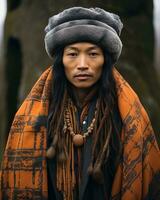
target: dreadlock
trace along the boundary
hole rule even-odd
[[[111,56],[106,51],[105,56],[104,64],[103,71],[103,72],[99,82],[100,85],[99,90],[99,104],[97,116],[97,120],[96,127],[94,130],[94,134],[92,154],[92,161],[89,167],[89,173],[92,174],[93,178],[98,182],[102,183],[104,180],[104,175],[101,170],[105,163],[108,162],[109,166],[108,168],[109,172],[112,177],[113,178],[116,166],[119,159],[121,148],[120,140],[121,126],[121,120],[118,107],[116,87],[115,81],[113,76],[112,73],[113,64],[112,63]],[[114,119],[118,117],[118,120]],[[119,121],[119,124],[115,123]]]
[[[93,131],[93,141],[91,162],[88,171],[93,178],[98,182],[103,182],[103,174],[102,169],[105,163],[110,163],[108,168],[111,175],[113,177],[118,155],[121,147],[120,142],[120,134],[121,130],[117,124],[114,115],[116,112],[120,122],[120,117],[118,108],[116,88],[115,82],[114,78],[112,74],[112,62],[111,57],[108,53],[104,53],[105,57],[102,76],[98,82],[99,86],[98,95],[98,105],[96,117],[96,122],[95,127]],[[69,144],[69,142],[66,142],[63,134],[64,120],[64,111],[67,100],[67,80],[65,75],[64,68],[62,60],[63,56],[63,50],[64,49],[60,48],[55,51],[54,57],[53,72],[52,99],[51,108],[53,112],[49,127],[49,137],[52,138],[52,142],[51,147],[54,147],[54,152],[54,156],[56,151],[57,162],[60,162],[65,159],[69,156],[67,150],[66,143]],[[60,172],[58,176],[63,176]],[[68,141],[68,135],[66,139]],[[61,184],[59,182],[59,188]],[[64,177],[61,178],[65,180]],[[57,178],[60,179],[60,177]]]

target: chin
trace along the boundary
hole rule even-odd
[[[81,89],[86,89],[90,88],[95,84],[78,84],[74,86],[76,87],[74,88]]]

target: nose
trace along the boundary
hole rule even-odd
[[[84,55],[80,55],[78,59],[77,69],[78,68],[80,70],[84,70],[88,69],[88,65],[86,56]]]

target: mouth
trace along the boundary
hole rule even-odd
[[[73,77],[79,80],[86,80],[92,77],[92,75],[90,74],[86,74],[88,73],[84,74],[80,73],[82,74],[78,74]]]

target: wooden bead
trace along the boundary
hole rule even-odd
[[[62,163],[66,162],[66,157],[64,153],[65,152],[61,152],[58,156],[58,160],[61,164]]]
[[[51,159],[54,158],[54,157],[56,153],[55,149],[52,145],[51,147],[48,148],[50,149],[48,149],[46,154],[47,158]]]
[[[89,136],[89,132],[85,132],[87,133],[83,136],[85,137]]]
[[[104,180],[103,173],[100,167],[100,165],[98,165],[98,166],[93,168],[92,176],[93,178],[97,183],[102,184]]]
[[[70,132],[70,133],[73,137],[75,135],[73,131]]]
[[[87,129],[87,130],[88,131],[83,134],[76,134],[74,131],[72,124],[72,119],[71,121],[72,117],[71,119],[72,116],[70,112],[70,108],[72,105],[72,103],[70,102],[67,103],[69,104],[65,106],[69,106],[65,108],[64,119],[64,123],[65,123],[63,131],[66,133],[70,134],[70,135],[73,139],[73,144],[76,146],[81,146],[85,143],[86,139],[90,134],[93,130],[94,129],[95,117],[92,119],[92,121],[90,125]],[[83,124],[86,124],[86,121],[83,121]],[[96,116],[96,110],[95,112],[95,116]]]
[[[82,146],[84,143],[84,139],[82,135],[81,134],[77,134],[73,136],[73,144],[76,146]]]
[[[93,171],[93,165],[91,163],[88,168],[88,170],[87,170],[89,175],[92,175]]]

